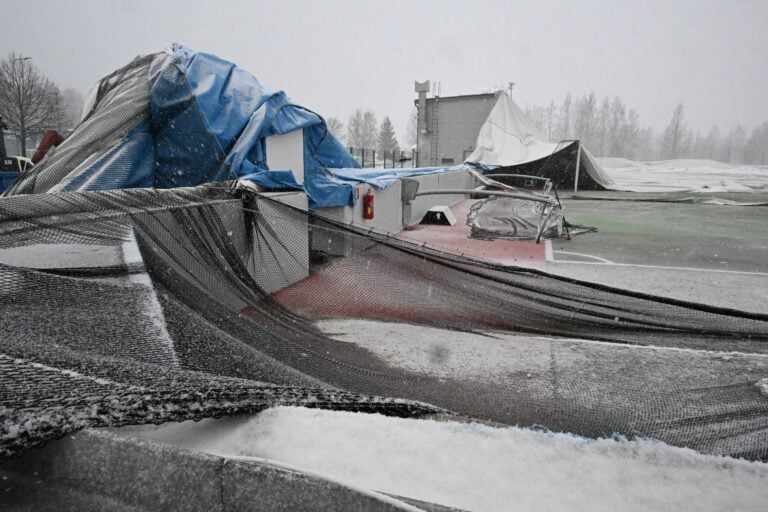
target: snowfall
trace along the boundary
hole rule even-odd
[[[713,456],[647,439],[627,440],[623,438],[593,439],[519,426],[506,427],[444,419],[401,419],[369,414],[277,407],[254,415],[203,421],[120,428],[115,431],[240,460],[269,461],[375,493],[384,493],[472,511],[517,510],[553,511],[744,510],[765,510],[768,503],[768,464]],[[503,379],[520,354],[505,353],[512,347],[480,334],[448,332],[424,327],[331,320],[318,323],[319,328],[340,340],[360,345],[395,367],[439,376],[472,379]],[[639,191],[768,192],[768,168],[736,166],[707,161],[635,162],[619,159],[602,159],[619,189]],[[6,249],[0,252],[0,262],[38,267],[52,264],[29,259],[29,251]],[[59,258],[58,265],[70,259],[105,258],[103,254],[88,255],[83,252],[108,250],[71,245]],[[148,313],[161,311],[146,279]],[[122,258],[132,264],[136,253],[132,240],[123,247]],[[768,375],[755,385],[768,401]],[[154,322],[163,339],[167,338],[160,312]],[[372,333],[369,337],[338,333]],[[435,351],[446,350],[451,358]]]

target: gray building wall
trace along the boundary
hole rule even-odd
[[[426,98],[425,131],[421,127],[417,130],[418,166],[435,166],[460,164],[475,148],[476,141],[481,127],[496,103],[497,96],[493,93],[435,98]]]

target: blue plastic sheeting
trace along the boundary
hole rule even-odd
[[[148,130],[148,122],[142,122],[128,133],[117,145],[106,151],[94,161],[88,160],[69,174],[71,177],[55,186],[51,191],[91,191],[124,188],[135,188],[152,187],[155,174],[155,146]]]
[[[254,76],[215,56],[194,52],[180,45],[174,45],[172,65],[161,68],[153,85],[150,101],[153,123],[156,127],[157,157],[156,187],[194,186],[204,182],[222,180],[233,177],[246,178],[268,189],[303,189],[308,193],[310,208],[347,205],[354,200],[351,186],[335,179],[324,170],[330,166],[357,167],[357,162],[328,130],[323,119],[314,112],[292,103],[284,92],[265,89]],[[304,129],[304,185],[299,184],[289,170],[270,170],[267,164],[266,137],[288,133],[299,129]]]
[[[6,189],[11,186],[11,185],[20,174],[20,172],[10,172],[4,171],[0,173],[0,195]]]
[[[225,151],[216,135],[208,130],[209,123],[205,113],[214,105],[207,105],[207,109],[198,100],[186,77],[179,68],[175,55],[173,60],[169,59],[149,77],[150,87],[150,110],[149,123],[154,136],[156,159],[154,186],[158,188],[167,188],[193,186],[212,181],[222,181],[227,179],[227,173],[221,171],[221,162],[225,155]]]
[[[483,172],[493,171],[498,169],[502,166],[496,165],[490,165],[482,163],[474,162],[467,162],[463,165],[478,169]]]
[[[241,176],[240,179],[250,181],[267,189],[285,189],[304,190],[304,187],[296,181],[293,172],[289,170],[276,170],[264,171],[254,168],[255,172]],[[247,161],[246,165],[250,165]]]
[[[174,44],[172,48],[175,66],[185,78],[196,99],[206,123],[206,130],[216,137],[221,148],[228,149],[237,138],[248,123],[251,116],[275,91],[270,91],[261,85],[257,79],[244,70],[232,63],[210,54],[195,52],[181,45]]]
[[[303,189],[308,193],[310,208],[350,205],[354,202],[353,185],[326,172],[328,167],[357,168],[357,162],[328,130],[324,120],[318,114],[292,103],[283,91],[267,90],[253,76],[231,63],[209,54],[195,52],[175,43],[170,51],[155,55],[147,71],[148,110],[144,119],[139,119],[137,126],[126,134],[117,134],[120,141],[97,158],[85,161],[54,188],[59,191],[94,190],[141,187],[168,188],[199,185],[203,183],[245,177],[267,188],[284,188]],[[288,133],[303,128],[304,140],[304,184],[298,184],[290,170],[270,170],[267,164],[265,139],[269,136]],[[70,139],[77,140],[77,129]]]

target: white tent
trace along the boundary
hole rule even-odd
[[[512,167],[535,162],[543,162],[539,168],[548,175],[567,172],[570,176],[566,177],[575,188],[585,185],[593,185],[588,188],[610,188],[614,185],[613,181],[588,150],[577,141],[564,141],[557,143],[551,143],[540,133],[533,122],[514,102],[507,93],[502,93],[479,132],[475,149],[464,162]],[[545,160],[570,148],[572,153],[572,144],[578,144],[576,162],[567,169],[551,169],[544,165]],[[564,182],[563,176],[550,176],[560,178],[556,181]],[[530,174],[521,170],[520,174]]]

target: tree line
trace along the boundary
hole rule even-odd
[[[330,117],[326,119],[327,128],[340,140],[346,143],[346,145],[352,148],[371,150],[384,154],[401,151],[395,132],[394,126],[389,117],[385,116],[381,124],[377,124],[376,114],[369,110],[357,109],[349,118],[346,129],[343,123],[336,117]]]
[[[25,57],[15,53],[11,53],[0,61],[0,114],[6,129],[19,140],[22,154],[26,153],[29,140],[41,137],[46,130],[53,129],[63,132],[73,129],[79,121],[83,106],[83,96],[73,88],[61,89],[41,72],[30,57]]]
[[[655,134],[653,129],[641,124],[639,115],[635,110],[628,108],[619,97],[598,99],[593,92],[574,99],[569,93],[559,105],[551,102],[546,106],[527,106],[526,112],[546,138],[552,141],[578,139],[597,156],[612,157],[621,157],[634,160],[657,160],[683,158],[712,159],[735,164],[768,164],[768,121],[750,130],[740,124],[724,135],[716,125],[705,135],[690,128],[685,119],[684,106],[681,102],[673,109],[669,123],[662,133]]]
[[[638,113],[625,105],[619,97],[598,99],[593,92],[574,98],[569,92],[559,106],[553,101],[545,106],[527,106],[526,112],[546,138],[552,141],[579,139],[597,156],[622,157],[635,160],[653,160],[683,158],[701,158],[739,164],[768,164],[768,121],[750,130],[740,124],[724,135],[716,125],[705,135],[690,128],[685,119],[683,103],[673,109],[669,123],[662,133],[656,134],[652,128],[642,125]],[[79,92],[70,88],[61,89],[41,72],[31,58],[11,53],[0,61],[0,121],[20,142],[22,153],[26,152],[29,139],[40,137],[48,128],[65,132],[76,127],[82,113],[83,99]],[[371,110],[358,109],[350,116],[346,126],[336,117],[329,117],[326,121],[329,130],[350,147],[388,153],[401,151],[390,117],[385,117],[380,125]],[[412,109],[406,132],[406,147],[415,144],[415,113]]]

